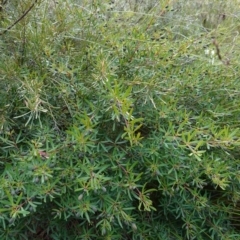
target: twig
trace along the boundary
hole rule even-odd
[[[230,62],[228,58],[226,61],[224,61],[220,52],[220,50],[219,45],[215,39],[213,41],[213,45],[214,45],[216,49],[216,53],[218,57],[218,58],[223,64],[228,65],[230,64]]]
[[[24,12],[22,16],[19,17],[21,18],[19,18],[11,25],[2,32],[0,34],[1,35],[5,34],[7,32],[12,28],[26,16],[31,10],[37,2],[37,0],[35,0],[29,8]]]

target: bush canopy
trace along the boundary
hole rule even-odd
[[[81,0],[24,1],[1,1],[0,16],[0,232],[0,239],[47,239],[51,240],[80,239],[138,239],[142,240],[211,239],[221,240],[240,239],[239,217],[240,211],[240,137],[239,24],[239,1],[173,1],[169,0],[157,1],[127,1]]]

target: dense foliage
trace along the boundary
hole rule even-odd
[[[239,48],[239,13],[235,13],[238,2],[198,1],[112,1],[94,0],[25,1],[2,1],[0,27],[0,191],[0,239],[13,239],[162,239],[239,239],[240,189],[240,138],[239,119],[240,115]]]

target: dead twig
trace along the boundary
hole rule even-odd
[[[225,62],[223,59],[220,51],[219,45],[216,40],[217,39],[213,39],[213,45],[215,46],[216,50],[216,54],[218,58],[222,63],[226,65],[230,65],[230,62],[228,58]]]
[[[37,0],[35,0],[25,12],[12,24],[3,31],[0,33],[0,36],[3,35],[11,29],[26,16],[31,10],[37,2]]]

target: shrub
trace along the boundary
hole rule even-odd
[[[210,18],[203,19],[201,14],[209,8],[208,1],[202,1],[195,15],[191,4],[151,1],[141,5],[133,1],[126,1],[125,4],[101,1],[70,1],[35,2],[27,1],[14,5],[10,2],[2,7],[0,73],[1,77],[0,99],[1,128],[0,143],[1,171],[0,186],[0,239],[205,239],[236,239],[240,237],[239,226],[239,147],[240,143],[239,114],[238,47],[239,40],[237,23],[238,16],[230,13],[237,1],[215,8],[217,1],[212,1],[214,12],[210,24],[205,24]],[[220,22],[217,17],[224,8],[224,17]],[[5,31],[14,21],[15,25]],[[175,25],[180,18],[179,26]]]

